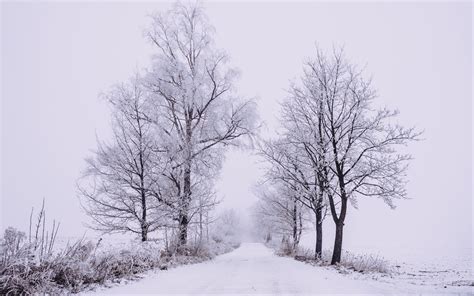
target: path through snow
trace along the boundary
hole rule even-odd
[[[275,256],[272,250],[259,243],[243,243],[241,247],[230,253],[219,256],[208,262],[174,268],[166,271],[154,271],[149,273],[141,280],[98,291],[99,294],[238,294],[305,294],[328,293],[411,293],[415,292],[430,293],[448,292],[433,287],[408,285],[398,285],[388,282],[381,282],[369,279],[353,279],[346,275],[339,274],[335,269],[323,267],[316,267],[288,258]]]

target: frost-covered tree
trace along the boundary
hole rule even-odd
[[[162,172],[166,169],[167,163],[162,150],[155,136],[154,127],[147,113],[148,99],[145,91],[142,87],[138,77],[126,84],[116,85],[105,97],[110,104],[112,111],[113,138],[108,142],[99,141],[98,149],[93,156],[87,159],[87,167],[79,183],[79,189],[81,201],[86,212],[93,220],[92,228],[105,232],[132,232],[140,235],[142,240],[147,241],[148,233],[159,228],[162,220],[170,208],[175,206],[161,186]]]
[[[296,103],[292,106],[301,106],[293,110],[293,116],[299,118],[299,127],[308,135],[320,135],[322,141],[307,139],[304,143],[315,156],[320,155],[324,157],[323,167],[328,171],[321,171],[327,176],[332,174],[332,178],[326,177],[331,192],[328,196],[330,211],[336,226],[334,248],[331,263],[335,264],[341,261],[344,222],[347,214],[347,205],[350,201],[355,207],[359,196],[372,196],[380,198],[393,208],[393,199],[406,197],[405,182],[405,175],[410,155],[398,152],[396,147],[405,145],[410,141],[417,139],[419,133],[412,128],[405,128],[393,122],[399,112],[384,108],[378,109],[371,105],[377,95],[369,80],[365,79],[362,72],[345,58],[342,50],[336,50],[328,57],[318,50],[316,58],[306,64],[301,89],[295,89],[293,98]],[[313,129],[322,129],[312,133]]]
[[[291,238],[291,246],[292,250],[296,249],[300,241],[304,225],[305,215],[305,210],[304,206],[299,200],[295,191],[279,183],[269,186],[261,187],[258,193],[259,200],[255,209],[254,209],[259,218],[256,226],[265,231],[267,236],[269,231],[270,232],[281,235],[285,241]]]
[[[178,3],[164,14],[157,14],[153,16],[151,27],[146,32],[147,37],[157,50],[151,67],[148,71],[145,81],[148,90],[153,93],[155,110],[157,117],[156,122],[164,135],[163,141],[168,145],[168,150],[175,155],[174,164],[179,174],[176,179],[180,181],[179,218],[179,240],[181,245],[186,245],[190,220],[190,208],[194,200],[193,180],[196,170],[210,159],[214,164],[219,162],[223,155],[223,146],[230,144],[238,144],[237,140],[252,133],[255,127],[255,107],[253,101],[243,99],[236,94],[233,86],[237,72],[228,66],[228,58],[225,53],[215,48],[213,41],[213,30],[202,8],[197,5],[187,6]]]
[[[282,104],[282,120],[285,133],[284,140],[287,146],[293,147],[294,152],[286,154],[291,158],[298,154],[297,159],[291,161],[292,166],[309,167],[307,171],[311,172],[309,177],[304,178],[303,188],[313,188],[314,193],[305,195],[309,201],[310,207],[315,212],[316,238],[315,256],[320,258],[322,250],[322,245],[323,231],[322,224],[326,213],[328,201],[332,196],[331,182],[334,176],[328,167],[328,152],[330,148],[328,138],[324,132],[323,115],[324,108],[323,101],[318,99],[320,92],[315,86],[309,71],[306,68],[300,84],[293,83],[288,91],[289,95]],[[298,176],[305,176],[301,172]]]
[[[291,202],[294,199],[310,210],[314,214],[316,235],[315,240],[315,257],[320,258],[322,251],[322,245],[323,233],[322,229],[325,212],[326,202],[324,196],[325,187],[319,187],[317,171],[313,165],[313,162],[309,159],[306,151],[301,143],[294,140],[295,135],[285,134],[280,139],[263,141],[258,153],[268,164],[268,168],[266,172],[266,179],[286,188],[286,193],[282,196]]]

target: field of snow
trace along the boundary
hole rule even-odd
[[[471,248],[461,248],[450,250],[443,247],[443,245],[437,246],[413,247],[415,246],[380,244],[376,246],[358,245],[354,243],[347,242],[344,250],[356,255],[373,255],[386,259],[390,264],[394,271],[391,276],[385,276],[377,274],[368,274],[353,273],[346,275],[350,277],[362,279],[375,279],[379,281],[391,284],[410,285],[416,285],[423,289],[424,287],[436,289],[439,293],[450,292],[474,292],[473,256]],[[302,237],[301,245],[311,250],[314,250],[314,237],[310,235],[306,235]],[[327,244],[333,242],[328,238]],[[463,288],[456,288],[461,285]]]
[[[316,267],[289,258],[276,256],[273,251],[260,243],[243,243],[241,247],[230,253],[219,256],[208,262],[187,266],[182,266],[166,271],[152,271],[143,275],[143,280],[116,285],[110,288],[101,288],[96,291],[96,295],[115,294],[144,294],[148,293],[161,294],[305,294],[328,293],[441,293],[463,293],[468,294],[473,292],[472,287],[464,286],[449,286],[445,288],[440,285],[420,285],[419,281],[413,281],[407,280],[402,277],[372,277],[365,275],[358,276],[339,273],[336,269],[329,267]]]

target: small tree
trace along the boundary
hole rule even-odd
[[[313,184],[315,191],[314,196],[310,194],[316,218],[316,249],[315,253],[316,259],[320,258],[322,250],[322,223],[326,213],[327,200],[332,198],[332,191],[330,185],[333,175],[328,168],[328,162],[327,155],[330,148],[328,138],[324,132],[323,115],[324,108],[323,101],[318,99],[319,90],[314,87],[314,82],[311,78],[310,72],[306,70],[301,80],[301,86],[293,83],[288,91],[289,95],[282,105],[282,113],[283,125],[286,130],[286,142],[300,152],[300,159],[304,159],[304,165],[311,167]]]
[[[270,180],[287,188],[284,198],[288,200],[294,200],[301,204],[314,213],[316,233],[315,242],[315,258],[320,258],[322,251],[322,238],[323,233],[322,228],[325,212],[324,188],[319,186],[317,172],[303,147],[300,142],[295,142],[292,136],[285,134],[282,138],[275,140],[264,141],[259,150],[259,155],[266,160],[269,165],[266,176]]]
[[[158,144],[154,137],[153,126],[146,111],[147,107],[147,97],[137,77],[128,84],[117,85],[105,96],[113,111],[113,138],[111,143],[99,142],[99,146],[93,157],[87,159],[87,167],[79,184],[80,197],[87,214],[92,218],[94,223],[91,227],[104,232],[129,232],[140,234],[142,241],[147,241],[148,233],[160,227],[161,212],[174,204],[164,198],[160,186],[161,176],[165,166]]]
[[[302,234],[304,223],[304,206],[296,196],[296,192],[281,184],[273,184],[273,186],[261,187],[258,193],[259,201],[257,205],[256,211],[260,218],[261,227],[267,225],[271,225],[272,231],[283,236],[284,240],[290,237],[292,242],[291,249],[296,250]]]

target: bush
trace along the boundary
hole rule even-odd
[[[239,244],[231,233],[226,232],[221,236],[222,240],[214,239],[207,244],[191,244],[187,246],[178,248],[177,238],[172,239],[171,246],[163,250],[162,245],[153,241],[132,243],[128,248],[118,250],[100,247],[101,238],[97,243],[81,239],[59,251],[53,252],[59,224],[54,221],[49,232],[45,226],[44,200],[42,207],[37,217],[35,225],[33,225],[33,210],[30,216],[30,229],[28,237],[22,232],[10,227],[6,229],[3,236],[0,240],[0,295],[34,294],[41,293],[51,294],[70,293],[76,293],[100,284],[125,278],[136,278],[136,274],[156,268],[163,269],[179,265],[196,263],[211,259],[215,256],[235,249]]]
[[[37,244],[26,242],[25,234],[12,228],[8,228],[5,233],[0,243],[0,295],[10,294],[25,294],[46,293],[50,294],[67,293],[76,293],[100,284],[124,278],[134,279],[138,273],[156,268],[165,269],[179,265],[196,263],[208,260],[218,255],[235,249],[239,244],[234,241],[228,241],[217,243],[212,241],[208,244],[186,246],[184,253],[164,251],[161,245],[153,242],[135,242],[129,248],[118,250],[112,250],[105,248],[99,248],[99,242],[95,244],[90,241],[79,240],[75,243],[54,254],[49,253],[38,256]]]
[[[296,254],[297,250],[295,250],[294,246],[288,239],[284,238],[281,243],[278,250],[277,249],[277,254],[281,256],[293,256]]]
[[[380,273],[389,274],[393,272],[393,269],[389,262],[382,257],[376,255],[368,254],[360,255],[356,255],[346,251],[343,255],[339,264],[340,267],[346,268],[357,272],[366,273]]]
[[[353,271],[363,273],[374,273],[391,274],[394,270],[390,263],[382,257],[370,254],[359,255],[353,254],[347,251],[344,251],[341,258],[341,262],[336,267],[342,272],[348,272]],[[314,251],[307,248],[299,247],[295,250],[291,249],[287,242],[283,241],[277,250],[277,254],[281,256],[290,256],[295,258],[296,260],[306,262],[314,265],[325,266],[329,266],[331,261],[332,253],[328,250],[323,250],[321,258],[315,260]]]

